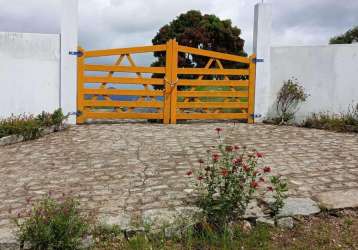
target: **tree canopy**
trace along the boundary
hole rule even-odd
[[[241,30],[237,27],[232,25],[231,20],[222,20],[218,17],[214,15],[203,14],[199,11],[191,10],[186,13],[180,15],[168,24],[163,26],[152,40],[153,45],[166,43],[169,40],[175,38],[180,45],[233,54],[243,56],[248,56],[244,51],[244,40],[240,38]],[[204,67],[207,61],[207,58],[200,56],[189,56],[179,52],[178,67]],[[156,52],[154,55],[157,59],[151,66],[165,66],[165,53],[161,52]],[[225,68],[231,68],[238,67],[239,63],[229,62],[222,62]]]
[[[332,38],[330,40],[330,44],[350,44],[356,42],[358,42],[358,26],[355,27],[349,30],[343,34]]]

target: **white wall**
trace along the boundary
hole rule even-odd
[[[44,110],[50,112],[58,108],[60,104],[60,39],[59,35],[48,34],[16,33],[0,32],[0,117],[6,117],[12,114],[19,114],[24,113],[37,114]]]
[[[301,119],[313,112],[325,111],[336,112],[346,111],[349,105],[353,102],[358,103],[358,44],[351,45],[337,45],[317,46],[271,47],[271,75],[270,102],[271,112],[278,92],[282,85],[284,80],[294,77],[303,85],[306,91],[310,95],[307,101],[301,108],[297,114],[297,120]]]

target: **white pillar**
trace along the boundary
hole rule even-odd
[[[261,121],[267,117],[268,112],[270,103],[270,93],[271,73],[270,64],[271,60],[270,55],[271,39],[272,17],[272,12],[271,5],[266,3],[259,3],[255,5],[254,20],[254,24],[253,51],[256,55],[258,59],[263,59],[263,62],[258,61],[256,65],[256,79],[255,102],[255,115],[261,115],[261,118],[256,118],[255,121]]]
[[[77,55],[70,55],[70,51],[73,52],[77,51],[78,43],[78,0],[61,0],[62,4],[61,21],[61,74],[60,97],[60,106],[65,114],[70,114],[68,121],[69,123],[74,124],[76,120],[77,104],[76,106],[77,98],[77,89],[76,85],[77,79]]]

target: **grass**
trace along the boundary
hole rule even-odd
[[[358,249],[358,210],[346,210],[331,214],[326,211],[316,216],[306,217],[297,217],[295,227],[291,230],[274,227],[263,224],[258,224],[250,231],[244,231],[240,224],[232,225],[219,233],[212,230],[208,227],[201,228],[191,227],[181,235],[169,238],[165,237],[163,232],[151,233],[141,233],[134,236],[126,238],[120,230],[116,229],[113,230],[109,229],[104,233],[95,236],[96,243],[94,247],[95,250],[106,249],[142,250],[151,249],[173,249],[175,250],[188,249],[194,250],[199,249],[207,250],[260,249],[267,250],[282,249],[292,250],[307,249]]]
[[[321,113],[317,113],[313,114],[304,121],[301,126],[309,128],[313,128],[329,130],[339,132],[354,132],[358,133],[358,104],[355,106],[349,106],[348,111],[340,114]]]
[[[15,116],[13,115],[7,118],[0,120],[0,138],[11,135],[16,135],[23,136],[25,140],[35,139],[41,136],[42,131],[45,127],[56,126],[60,126],[67,117],[68,116],[64,116],[61,109],[56,109],[53,113],[49,113],[43,112],[36,116],[28,115],[24,115]]]

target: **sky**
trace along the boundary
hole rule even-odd
[[[137,46],[151,44],[151,40],[159,29],[181,13],[192,9],[199,10],[203,13],[214,14],[223,19],[231,19],[234,25],[239,27],[242,31],[241,37],[245,40],[245,51],[251,54],[252,48],[253,24],[254,5],[263,0],[79,0],[79,44],[86,49],[98,49]],[[272,4],[273,15],[272,38],[272,45],[277,46],[304,45],[318,45],[327,44],[331,37],[344,32],[348,29],[358,25],[358,0],[265,0],[263,2]],[[0,31],[47,33],[59,33],[60,0],[0,0]]]

